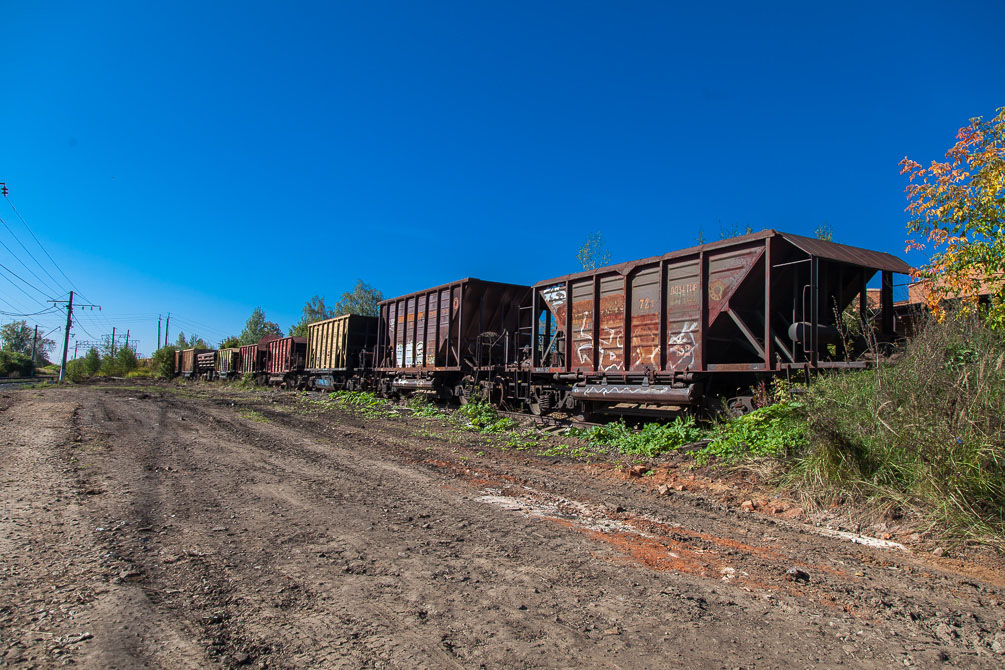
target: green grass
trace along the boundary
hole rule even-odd
[[[500,417],[493,406],[481,399],[474,398],[469,402],[462,406],[453,415],[466,426],[478,432],[488,434],[506,433],[512,431],[518,427],[517,422],[509,417]]]
[[[702,439],[706,433],[696,423],[693,417],[676,417],[673,422],[665,424],[655,423],[648,423],[639,428],[630,427],[621,420],[609,424],[587,428],[571,428],[566,431],[567,436],[580,438],[595,448],[602,449],[622,455],[654,457]]]
[[[443,419],[447,418],[447,414],[425,396],[420,394],[416,394],[408,400],[407,404],[408,408],[412,410],[413,415],[426,418],[430,418]]]
[[[329,394],[329,400],[339,406],[360,415],[368,417],[381,417],[396,416],[400,414],[394,407],[392,403],[369,392],[353,391],[336,391]]]
[[[694,454],[698,464],[705,464],[714,458],[722,462],[730,463],[753,458],[785,458],[803,449],[808,441],[808,423],[804,403],[788,401],[762,407],[742,416],[728,419],[712,427],[708,432],[709,443]]]
[[[927,324],[896,363],[865,372],[833,374],[813,384],[807,402],[808,448],[795,456],[786,480],[789,485],[827,500],[853,500],[896,514],[909,510],[928,519],[933,526],[952,529],[957,535],[1005,546],[1005,337],[972,319]]]
[[[258,411],[251,409],[244,409],[239,411],[239,415],[244,418],[259,423],[270,423],[269,419]]]

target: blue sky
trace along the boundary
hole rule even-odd
[[[960,126],[1005,104],[1005,2],[968,3],[729,3],[685,5],[667,2],[387,2],[341,3],[180,2],[8,3],[0,27],[0,182],[60,269],[53,269],[5,202],[0,216],[60,281],[50,281],[0,226],[0,262],[18,272],[24,259],[51,287],[22,272],[40,291],[27,295],[0,281],[0,310],[37,312],[46,298],[73,285],[103,310],[83,313],[73,336],[86,339],[129,328],[144,354],[154,349],[158,314],[172,313],[172,334],[196,332],[212,342],[239,331],[256,305],[286,330],[314,293],[333,301],[360,277],[391,296],[469,276],[524,284],[577,270],[576,251],[590,231],[602,232],[615,262],[656,255],[749,226],[809,234],[826,222],[838,241],[888,251],[917,264],[925,257],[904,255],[904,181],[896,164],[905,154],[923,162],[943,156]],[[59,326],[58,313],[36,317],[45,328]]]

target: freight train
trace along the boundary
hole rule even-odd
[[[420,393],[465,404],[476,393],[500,407],[542,413],[641,415],[663,414],[728,401],[738,413],[750,408],[750,387],[774,376],[867,366],[860,357],[865,337],[847,338],[840,322],[847,307],[857,308],[867,326],[863,334],[876,343],[894,341],[893,274],[908,274],[912,268],[891,254],[770,230],[766,230],[648,258],[539,281],[530,287],[468,278],[383,301],[376,317],[349,315],[309,325],[308,338],[273,338],[235,350],[180,352],[175,361],[178,374],[214,379],[251,373],[260,382],[295,388],[369,390],[387,397]],[[878,305],[867,299],[866,285],[877,273],[881,274]]]

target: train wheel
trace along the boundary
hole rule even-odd
[[[745,415],[753,411],[753,396],[736,396],[727,400],[726,405],[729,415],[735,418]]]

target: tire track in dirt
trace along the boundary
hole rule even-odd
[[[65,455],[86,453],[87,461],[63,462],[88,527],[102,527],[93,544],[102,562],[84,567],[75,582],[95,575],[102,587],[133,597],[116,600],[117,610],[94,611],[95,637],[70,656],[96,668],[98,656],[85,653],[102,645],[160,668],[197,657],[204,667],[586,667],[887,666],[894,664],[942,665],[941,653],[954,663],[998,667],[985,642],[994,632],[1002,591],[985,582],[927,570],[910,555],[894,555],[814,535],[768,517],[741,514],[694,494],[655,498],[636,486],[576,465],[486,449],[478,438],[436,433],[435,423],[399,419],[366,421],[330,410],[302,415],[291,394],[244,394],[199,386],[206,399],[168,392],[93,387],[45,392],[79,405],[80,447],[66,447]],[[810,584],[786,582],[782,574],[791,562],[811,572]]]

